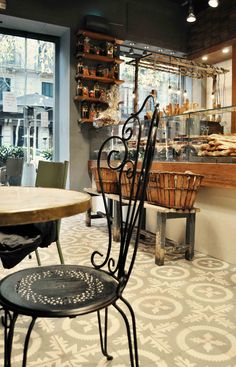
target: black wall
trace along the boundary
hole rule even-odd
[[[186,22],[180,6],[168,0],[91,0],[32,0],[7,0],[7,9],[3,14],[29,19],[70,27],[73,33],[82,26],[84,16],[88,14],[99,15],[104,17],[111,23],[111,31],[116,37],[150,44],[175,50],[186,51]]]

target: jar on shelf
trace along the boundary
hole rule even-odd
[[[108,78],[109,76],[109,69],[108,68],[104,68],[103,71],[103,77]]]
[[[89,96],[90,98],[94,98],[95,97],[95,93],[94,90],[90,90],[89,92]]]
[[[89,117],[89,107],[87,103],[83,103],[81,107],[81,117],[84,119],[88,119]]]
[[[113,46],[113,57],[115,58],[119,56],[118,53],[118,46],[119,45],[115,44]]]
[[[102,77],[103,75],[103,67],[104,69],[103,65],[99,64],[98,66],[97,64],[96,73],[96,74],[98,77]]]
[[[113,57],[113,44],[110,42],[106,42],[106,52],[108,57]]]
[[[85,76],[89,76],[89,70],[87,66],[84,66],[83,69],[83,75]]]
[[[94,119],[96,116],[96,110],[94,104],[92,104],[89,112],[89,117],[90,119]]]
[[[76,93],[77,96],[83,96],[83,82],[82,84],[81,80],[78,80],[77,84]]]
[[[83,95],[84,97],[88,97],[89,95],[88,87],[86,86],[84,86],[83,89]]]
[[[118,64],[115,63],[113,66],[113,75],[115,79],[119,79],[119,68]]]
[[[96,82],[94,85],[94,90],[95,98],[100,98],[100,87],[98,83]]]
[[[79,39],[77,43],[77,46],[78,52],[84,52],[84,43],[82,39]]]
[[[86,53],[90,53],[90,47],[91,49],[90,40],[87,36],[86,38],[85,36],[83,45],[84,47],[84,51],[82,52]]]
[[[100,55],[100,51],[101,51],[99,46],[94,46],[94,54],[96,55]]]
[[[83,73],[83,68],[84,68],[82,59],[81,58],[78,60],[77,67],[77,73],[82,75]]]
[[[94,68],[90,68],[89,70],[89,74],[92,76],[96,76],[96,69]]]

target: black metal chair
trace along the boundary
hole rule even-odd
[[[99,152],[98,161],[98,170],[102,191],[103,185],[101,171],[101,153],[114,140],[122,146],[123,158],[117,165],[113,166],[113,157],[119,153],[116,149],[112,149],[108,155],[107,162],[108,166],[118,172],[120,182],[122,173],[128,176],[131,183],[131,193],[125,215],[122,214],[122,200],[121,191],[119,187],[119,201],[121,217],[121,241],[118,248],[118,257],[114,258],[112,248],[112,239],[111,220],[108,214],[108,209],[104,192],[102,192],[107,218],[109,240],[105,253],[99,249],[93,252],[91,258],[92,266],[60,265],[30,268],[16,272],[4,278],[0,283],[0,303],[4,310],[4,343],[5,347],[4,367],[10,367],[14,328],[18,315],[26,315],[32,318],[26,335],[23,354],[23,362],[21,366],[25,367],[27,362],[27,351],[31,332],[38,317],[74,317],[93,312],[97,312],[102,354],[109,360],[113,359],[107,352],[108,307],[112,305],[122,316],[126,326],[131,366],[139,367],[135,315],[132,307],[123,296],[123,292],[130,277],[135,260],[139,241],[139,234],[147,181],[155,146],[157,125],[159,119],[156,107],[154,111],[150,126],[146,147],[142,155],[142,162],[138,161],[139,156],[141,136],[141,124],[138,116],[144,108],[147,101],[153,97],[149,95],[138,113],[131,115],[123,126],[121,137],[117,136],[109,137],[103,144]],[[128,153],[128,142],[135,137],[137,140],[136,153],[131,160]],[[102,325],[100,311],[105,310],[104,324]]]

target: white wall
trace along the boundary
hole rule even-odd
[[[214,66],[223,68],[228,70],[230,71],[223,75],[220,75],[219,81],[220,99],[221,106],[230,106],[232,103],[232,59],[219,63],[214,65]],[[211,95],[212,93],[212,78],[207,78],[207,86],[206,90],[207,108],[213,108],[212,103]]]

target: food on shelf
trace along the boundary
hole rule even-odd
[[[206,144],[202,144],[198,153],[198,156],[214,156],[212,157],[221,156],[236,156],[236,134],[221,135],[219,134],[212,134],[207,137],[208,142]]]

